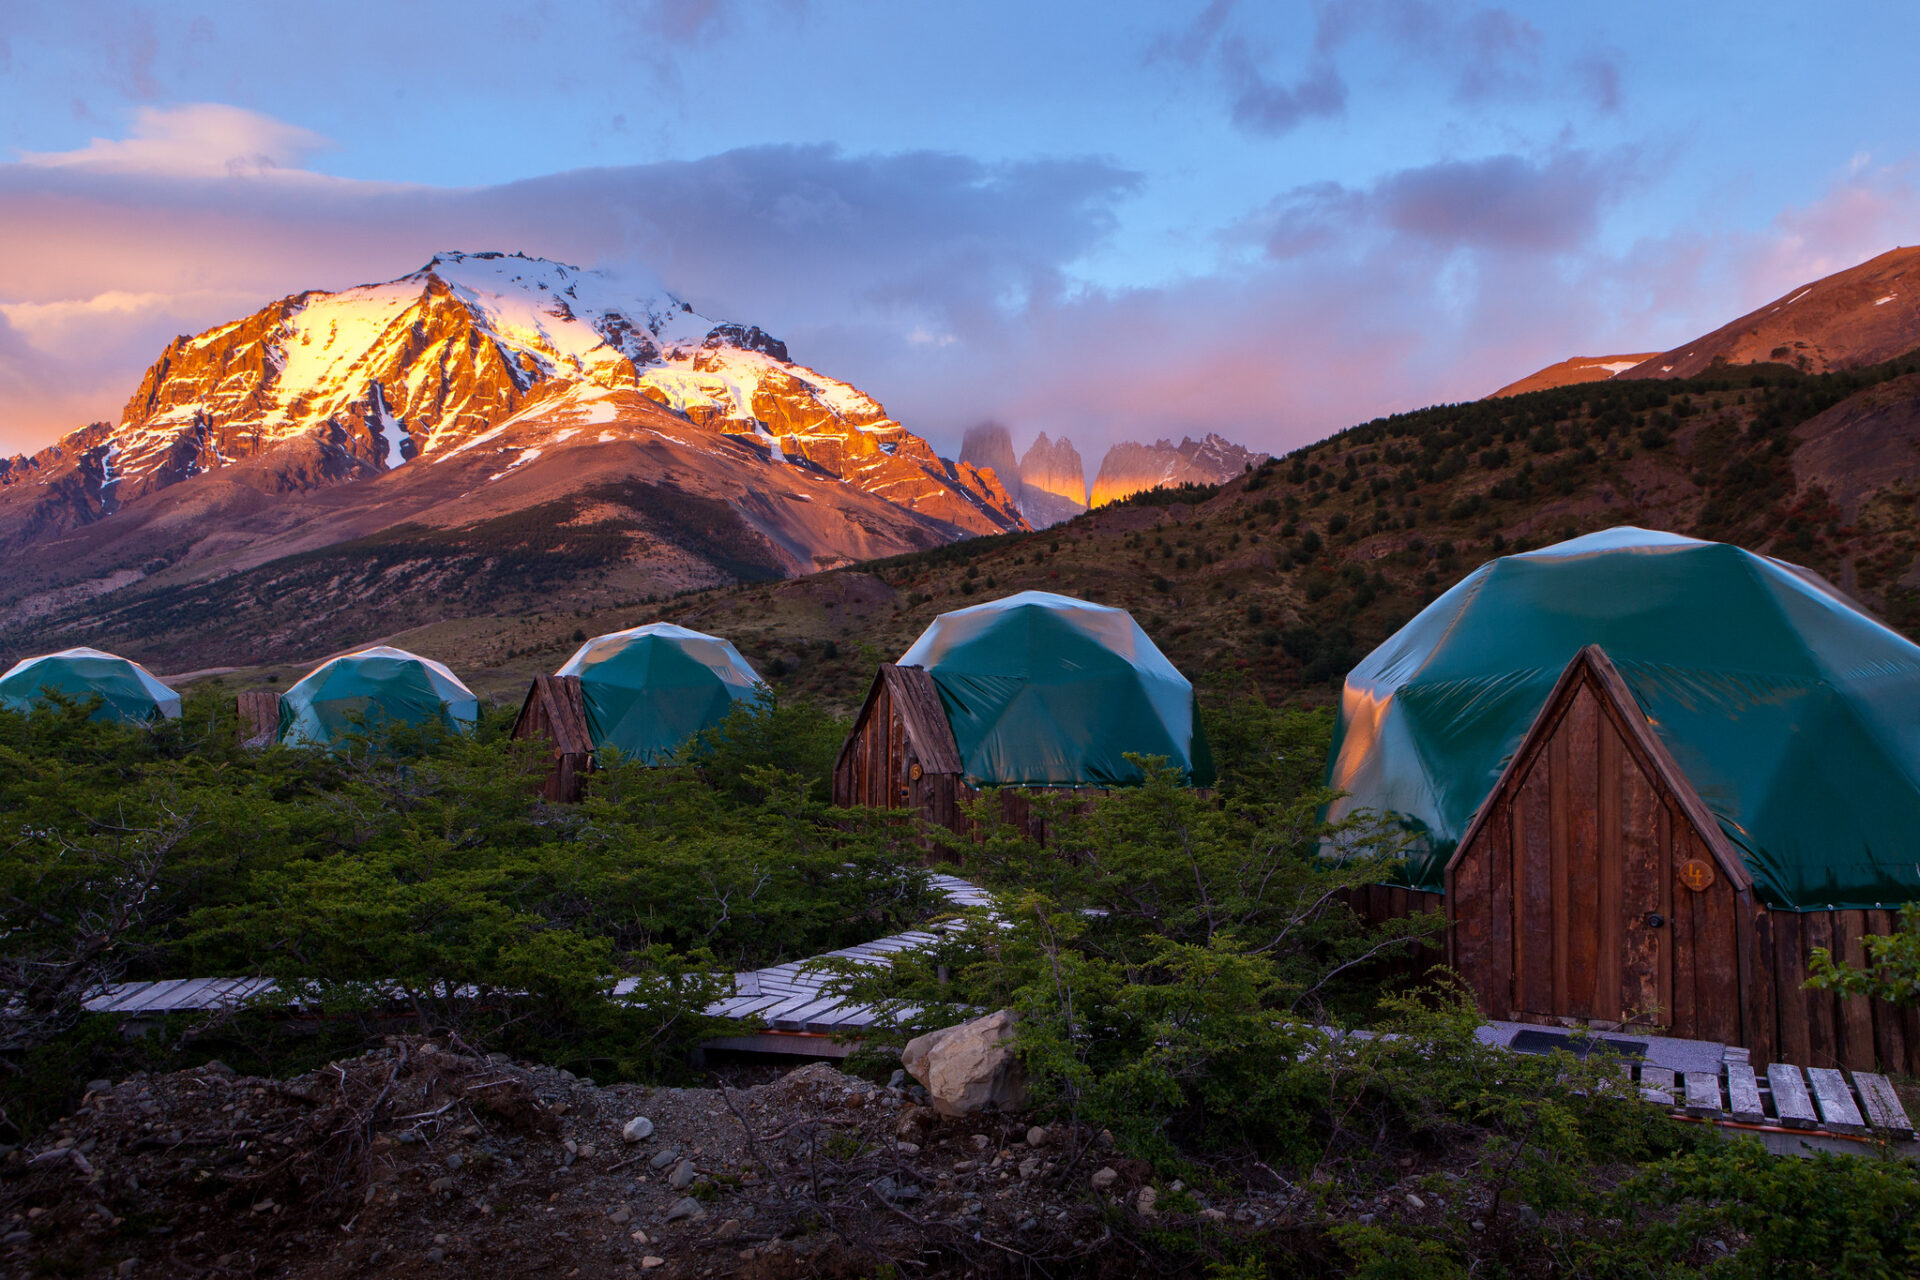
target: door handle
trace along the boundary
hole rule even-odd
[[[1664,916],[1659,913],[1655,912],[1649,914],[1645,917],[1645,921],[1648,927],[1657,929],[1665,926],[1666,920]]]

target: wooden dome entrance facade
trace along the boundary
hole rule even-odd
[[[576,803],[583,798],[587,778],[593,766],[593,748],[579,676],[537,675],[531,685],[509,736],[515,740],[542,740],[548,745],[549,770],[538,787],[544,798],[555,803]]]
[[[1860,960],[1862,936],[1892,931],[1889,911],[1774,912],[1758,899],[1742,858],[1652,727],[1605,653],[1590,645],[1571,661],[1446,866],[1444,905],[1421,901],[1435,896],[1394,890],[1391,911],[1443,908],[1450,917],[1446,959],[1471,988],[1483,1012],[1497,1019],[1649,1031],[1743,1045],[1760,1058],[1908,1071],[1920,1068],[1920,1029],[1913,1013],[1882,1003],[1801,989],[1810,948],[1827,945],[1839,956]],[[1384,894],[1376,887],[1368,900],[1378,915]]]
[[[932,676],[923,667],[882,664],[838,757],[832,775],[832,802],[838,806],[915,810],[926,822],[965,836],[973,827],[967,808],[981,795],[964,777],[960,751]],[[999,793],[1001,817],[1044,845],[1050,836],[1044,815],[1035,813],[1030,797],[1037,792],[1066,791],[1081,797],[1106,794],[1103,788],[1007,787]]]

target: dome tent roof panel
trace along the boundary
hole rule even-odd
[[[755,701],[766,689],[756,671],[728,640],[669,623],[653,623],[588,639],[555,674],[579,677],[590,732],[596,748],[611,748],[651,764],[671,758],[691,737],[721,722],[737,703]]]
[[[1567,664],[1587,643],[1600,645],[1700,797],[1745,858],[1764,898],[1785,907],[1872,906],[1920,897],[1920,869],[1902,851],[1920,813],[1920,649],[1860,612],[1815,574],[1732,546],[1625,527],[1484,564],[1361,662],[1348,678],[1328,781],[1350,794],[1329,811],[1336,818],[1364,807],[1392,814],[1425,835],[1427,848],[1409,862],[1408,883],[1437,892],[1446,860]]]
[[[144,722],[161,718],[178,718],[181,711],[181,696],[136,662],[93,648],[82,646],[20,660],[0,676],[0,708],[29,712],[49,689],[82,702],[97,694],[103,701],[94,718]]]
[[[478,721],[478,700],[469,688],[443,664],[399,648],[375,645],[327,660],[287,690],[281,699],[279,739],[290,745],[332,746],[360,728],[374,728],[383,722],[411,724],[441,723],[461,731]]]
[[[1211,782],[1211,767],[1195,712],[1193,690],[1127,611],[1052,593],[1030,591],[940,615],[900,659],[900,665],[925,667],[937,687],[961,756],[964,776],[974,785],[1123,786],[1140,782],[1140,771],[1126,755],[1161,756],[1199,785]]]

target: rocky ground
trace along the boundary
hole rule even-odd
[[[1114,1158],[1097,1136],[1034,1128],[1012,1118],[942,1119],[900,1087],[883,1087],[813,1064],[755,1086],[676,1089],[594,1085],[562,1071],[463,1052],[460,1044],[397,1038],[388,1047],[289,1081],[239,1077],[219,1066],[92,1087],[75,1115],[0,1165],[0,1266],[7,1274],[199,1276],[657,1276],[866,1274],[889,1260],[929,1264],[997,1253],[1015,1262],[1038,1241],[1052,1254],[1099,1250],[1113,1236],[1103,1219],[1125,1197],[1136,1211],[1147,1166]]]
[[[239,1077],[221,1065],[91,1086],[75,1114],[0,1161],[0,1276],[311,1277],[492,1277],[996,1275],[1205,1275],[1213,1265],[1278,1253],[1303,1275],[1345,1271],[1325,1232],[1332,1223],[1401,1219],[1438,1232],[1471,1230],[1476,1246],[1512,1257],[1522,1237],[1546,1247],[1581,1230],[1508,1201],[1495,1220],[1471,1144],[1443,1152],[1374,1151],[1362,1186],[1318,1176],[1295,1183],[1257,1161],[1199,1171],[1207,1190],[1155,1179],[1148,1164],[1120,1156],[1107,1135],[1012,1115],[939,1116],[909,1078],[881,1086],[823,1065],[729,1073],[708,1088],[602,1087],[555,1069],[467,1051],[456,1039],[391,1038],[386,1047],[291,1080]]]

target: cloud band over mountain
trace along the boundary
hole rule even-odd
[[[468,189],[328,177],[299,167],[328,140],[303,128],[229,106],[145,108],[124,137],[0,167],[0,447],[32,448],[89,419],[114,418],[142,369],[168,340],[299,289],[341,287],[410,270],[444,247],[502,248],[659,273],[667,285],[712,312],[763,316],[803,358],[844,370],[946,450],[970,422],[995,416],[1025,438],[1043,428],[1095,448],[1112,439],[1211,429],[1275,452],[1380,413],[1478,394],[1569,349],[1658,346],[1735,307],[1898,243],[1920,206],[1908,171],[1862,163],[1761,234],[1692,226],[1653,243],[1609,244],[1606,213],[1658,166],[1637,151],[1558,150],[1451,159],[1390,172],[1366,188],[1330,183],[1286,189],[1258,210],[1221,210],[1216,269],[1130,288],[1092,283],[1079,266],[1105,246],[1147,179],[1108,159],[1067,157],[996,163],[935,151],[859,155],[828,145],[747,147],[693,160],[582,169]]]

